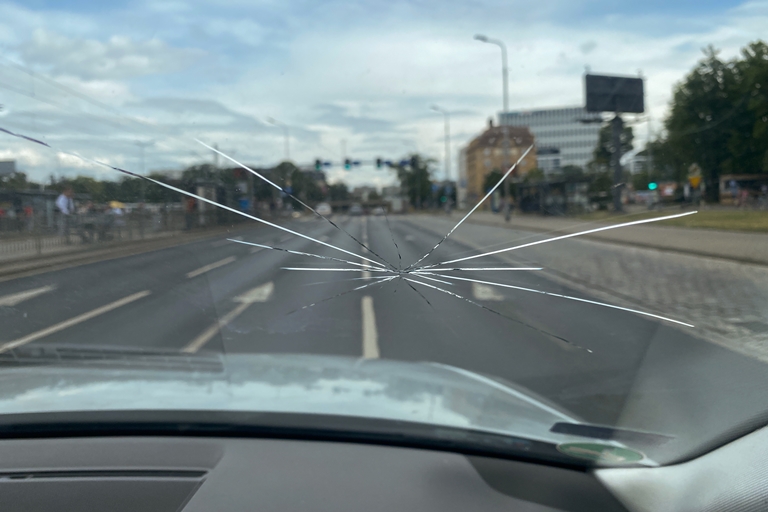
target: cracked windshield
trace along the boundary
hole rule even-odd
[[[600,463],[664,464],[698,455],[762,425],[768,416],[768,147],[768,3],[760,1],[651,2],[246,2],[122,1],[106,4],[31,0],[0,2],[0,380],[0,424],[17,413],[139,409],[289,412],[381,421],[381,429],[396,433],[399,425],[436,426],[516,440],[506,447],[540,457],[535,441],[557,447],[569,442],[602,442],[631,454],[592,458]]]

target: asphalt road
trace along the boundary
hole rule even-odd
[[[418,293],[400,279],[354,291],[349,290],[369,283],[362,268],[352,272],[288,271],[282,266],[356,268],[351,265],[226,242],[223,237],[0,283],[0,351],[28,343],[54,343],[149,347],[191,352],[200,351],[307,353],[443,363],[514,382],[572,411],[587,421],[710,439],[731,427],[753,421],[756,414],[768,409],[768,372],[762,362],[705,341],[695,329],[682,328],[636,314],[527,292],[457,282],[452,285],[420,280],[451,291],[494,310],[497,314],[440,291],[414,284]],[[436,234],[420,225],[419,217],[392,217],[388,224],[384,217],[336,217],[337,223],[396,267],[414,262],[437,242]],[[271,228],[243,229],[235,233],[243,240],[361,262],[360,256],[372,257],[345,234],[320,219],[286,221],[285,226],[358,255],[350,255]],[[591,299],[583,290],[572,289],[535,272],[476,272],[462,275]],[[449,238],[425,264],[473,253],[470,247]],[[509,258],[489,257],[465,265],[510,266]],[[577,244],[565,240],[551,249],[580,256]],[[508,240],[510,232],[485,226],[485,231],[497,229],[499,243]]]

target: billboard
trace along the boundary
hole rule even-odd
[[[16,172],[15,160],[8,161],[0,161],[0,176],[10,175]]]
[[[644,86],[642,78],[585,74],[586,102],[586,111],[591,112],[644,113]]]

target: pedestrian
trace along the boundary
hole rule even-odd
[[[59,196],[56,201],[56,206],[60,212],[59,225],[59,236],[66,237],[66,243],[70,244],[71,242],[69,237],[71,228],[74,223],[75,205],[73,198],[74,193],[72,188],[67,186]]]

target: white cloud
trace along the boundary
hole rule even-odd
[[[17,46],[16,50],[25,63],[42,69],[54,75],[71,75],[87,80],[99,80],[108,79],[117,80],[157,74],[168,74],[185,68],[202,56],[202,52],[198,50],[171,47],[161,40],[155,39],[136,41],[124,36],[113,36],[107,41],[68,37],[43,29],[36,29],[30,39]]]

